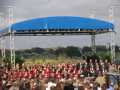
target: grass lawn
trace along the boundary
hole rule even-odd
[[[30,63],[28,64],[49,64],[47,63],[52,64],[66,63],[77,63],[81,62],[81,60],[73,59],[68,59],[60,60],[48,59],[44,60],[40,59],[31,60],[33,59],[26,59],[25,62],[26,64]]]

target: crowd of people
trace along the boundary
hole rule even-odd
[[[16,68],[11,68],[10,65],[6,64],[7,65],[1,65],[0,68],[0,90],[120,90],[120,79],[119,75],[114,77],[116,77],[116,79],[110,79],[108,72],[116,73],[114,72],[120,73],[120,65],[114,64],[110,62],[107,60],[95,60],[89,59],[91,60],[84,60],[80,61],[80,63],[73,64],[69,63],[53,64],[31,64],[33,65],[28,64],[16,65]]]

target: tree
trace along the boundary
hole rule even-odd
[[[116,52],[120,52],[120,47],[116,45],[115,48],[115,50]]]
[[[106,46],[96,46],[96,52],[107,52],[107,50]]]
[[[15,57],[16,64],[23,64],[24,63],[24,59],[23,56],[20,55],[16,55],[16,59]]]
[[[91,47],[86,47],[88,46],[84,47],[83,46],[82,53],[83,53],[86,54],[84,53],[92,52],[92,51]]]
[[[70,46],[66,48],[65,51],[66,55],[71,58],[76,57],[80,57],[81,55],[80,51],[78,47]]]
[[[37,48],[32,48],[31,51],[33,53],[42,54],[45,50],[43,48],[35,47]]]
[[[55,51],[55,55],[58,56],[62,54],[65,54],[65,48],[61,47],[57,48]]]

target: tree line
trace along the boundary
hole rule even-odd
[[[103,59],[109,59],[110,61],[111,57],[110,52],[110,48],[106,48],[106,46],[96,46],[96,53],[93,53],[91,47],[86,46],[82,48],[77,47],[73,46],[67,46],[69,47],[65,47],[51,48],[43,48],[37,47],[29,49],[21,50],[17,50],[16,53],[16,62],[19,63],[23,63],[25,59],[34,58],[32,59],[37,58],[39,58],[44,60],[47,59],[55,59],[55,60],[68,58],[75,59],[85,59],[94,58],[92,59],[96,58],[101,59],[105,60]],[[3,60],[6,62],[10,62],[10,51],[8,50],[6,50],[6,58]],[[119,53],[120,51],[120,50],[119,46],[116,46],[115,49],[116,53]],[[1,55],[1,51],[0,53]]]

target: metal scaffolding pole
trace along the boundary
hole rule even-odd
[[[0,38],[2,39],[2,45],[3,43],[2,50],[2,56],[3,60],[4,60],[6,56],[5,49],[5,37]]]
[[[111,32],[111,60],[114,61],[115,61],[115,32]]]
[[[95,33],[92,33],[91,36],[91,46],[93,53],[96,53],[96,48],[95,37]],[[90,18],[95,18],[95,15],[96,9],[93,9],[90,15]]]
[[[16,63],[15,62],[15,47],[14,43],[15,45],[14,40],[15,42],[14,36],[14,32],[11,32],[10,37],[10,53],[11,59],[11,63],[13,66],[14,68]]]
[[[0,42],[1,53],[2,65],[4,62],[4,60],[6,56],[5,51],[5,37],[1,35]],[[4,13],[0,13],[0,23],[1,27],[3,27],[5,23],[4,22]]]
[[[3,64],[6,56],[5,51],[5,37],[1,37],[0,42],[1,54],[2,63],[1,61],[2,65]]]
[[[11,27],[13,23],[13,7],[9,7],[8,10],[9,8],[9,32],[10,46],[10,58],[11,64],[15,69],[15,63],[16,65],[15,58],[15,47],[14,43],[15,45],[14,40],[14,33],[11,29]]]
[[[111,40],[110,44],[111,50],[111,60],[112,62],[115,61],[115,33],[112,29],[110,33]],[[113,9],[115,8],[111,7],[110,6],[109,12],[109,16],[110,22],[114,23],[112,22],[114,22],[113,16],[114,18],[114,10]]]
[[[92,34],[91,37],[91,46],[93,53],[96,53],[96,49],[95,38],[95,34]]]

